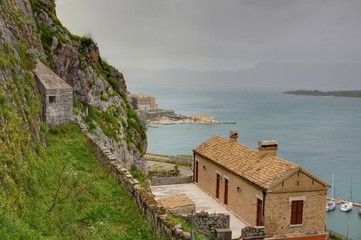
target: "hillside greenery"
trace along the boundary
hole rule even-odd
[[[23,193],[21,199],[17,199],[19,194],[12,194],[12,188],[1,192],[8,200],[6,206],[1,201],[0,214],[0,239],[160,239],[152,231],[140,213],[135,203],[131,201],[125,192],[98,161],[89,142],[82,134],[77,125],[73,124],[64,124],[49,129],[45,134],[47,148],[41,148],[37,157],[27,159],[28,163],[27,170],[28,174],[24,175],[20,172],[12,172],[17,181],[16,187]]]
[[[86,48],[92,41],[85,37],[76,37],[63,28],[53,12],[44,5],[44,1],[38,0],[30,1],[34,12],[39,13],[44,8],[60,29],[52,29],[36,18],[37,29],[30,18],[25,15],[14,1],[0,0],[0,20],[6,19],[5,27],[11,28],[11,42],[2,41],[10,34],[0,30],[0,239],[159,239],[150,228],[135,205],[96,158],[91,146],[75,124],[67,124],[48,129],[41,120],[42,99],[38,91],[35,77],[32,73],[38,58],[52,68],[51,43],[54,35],[58,40],[58,46],[72,40],[79,38],[80,48]],[[117,138],[116,132],[124,127],[126,141],[135,145],[144,152],[143,146],[137,146],[133,136],[138,133],[142,139],[146,139],[144,129],[136,115],[127,102],[124,102],[125,113],[111,107],[105,113],[91,108],[89,123],[97,124],[109,137]],[[97,73],[108,78],[108,66],[104,60]],[[88,106],[81,104],[74,96],[74,109],[79,111]],[[60,28],[71,36],[70,40],[61,35]],[[38,44],[43,45],[45,56],[40,52]],[[127,119],[117,118],[122,114],[126,114]],[[89,61],[79,53],[84,62]],[[35,34],[40,34],[38,42]],[[115,86],[111,79],[105,79],[111,83]]]

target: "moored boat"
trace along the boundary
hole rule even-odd
[[[327,200],[326,207],[326,211],[330,211],[335,209],[336,205],[336,202],[334,201],[335,189],[335,179],[334,174],[333,172],[332,185],[332,191],[331,198],[328,202]]]
[[[344,212],[346,212],[352,210],[353,205],[352,198],[352,178],[350,181],[350,201],[348,201],[345,203],[341,205],[340,210]]]
[[[327,200],[326,207],[326,211],[330,211],[335,209],[336,205],[336,202],[333,200],[329,200],[328,202]]]
[[[347,202],[341,205],[340,210],[344,212],[350,211],[352,208],[353,207],[353,203],[350,201]]]

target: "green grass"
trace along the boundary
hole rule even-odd
[[[182,226],[183,231],[189,232],[190,234],[191,230],[191,224],[183,218],[179,217],[176,216],[171,213],[167,213],[167,214],[166,218],[171,221],[172,221],[173,224],[181,224]],[[204,237],[199,234],[196,230],[194,226],[193,227],[193,235],[195,240],[198,240],[205,239]]]
[[[98,161],[89,142],[81,133],[80,129],[74,124],[64,124],[50,129],[46,135],[47,148],[41,151],[41,156],[28,160],[27,174],[20,177],[17,186],[25,195],[19,200],[14,202],[19,205],[16,210],[10,206],[0,208],[0,239],[143,239],[160,239],[151,229],[140,213],[135,204],[113,178]],[[17,198],[18,196],[9,194],[8,197]]]

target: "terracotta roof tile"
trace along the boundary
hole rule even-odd
[[[231,142],[219,136],[215,136],[194,149],[195,152],[209,159],[242,177],[265,189],[269,189],[301,168],[298,165],[269,154],[262,157],[258,154],[258,151],[238,143],[239,142]]]

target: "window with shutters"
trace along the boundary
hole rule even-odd
[[[303,210],[303,200],[295,200],[297,201],[292,201],[291,210],[291,225],[297,225],[302,224]]]

